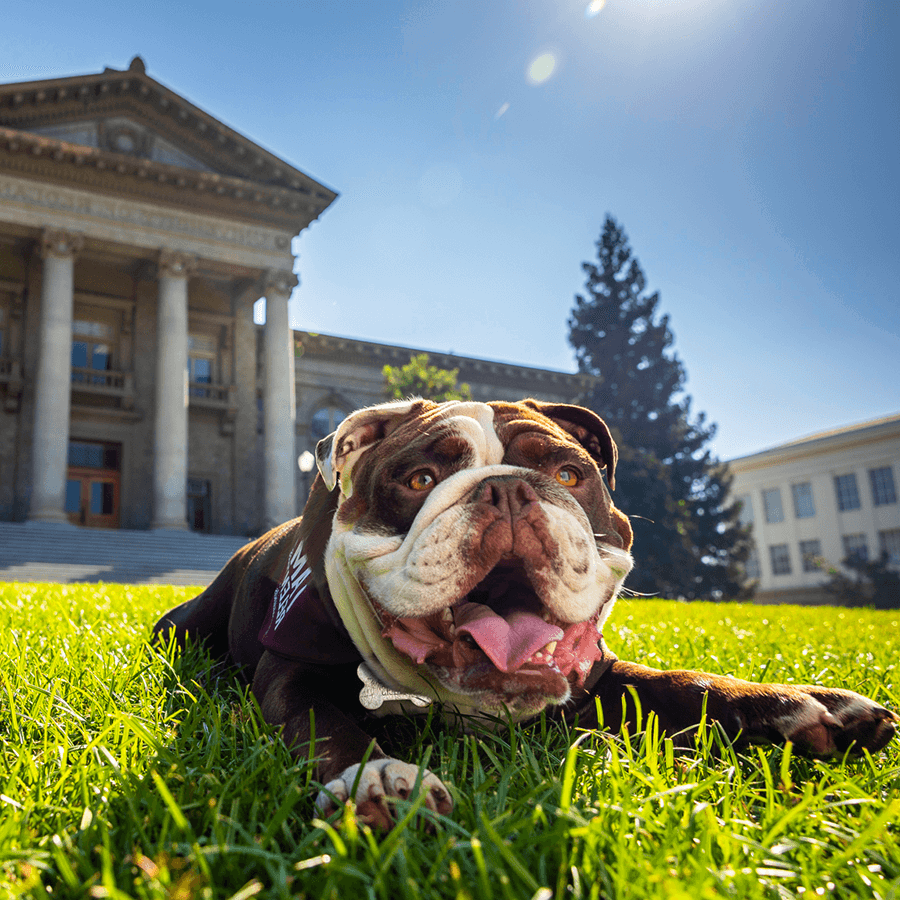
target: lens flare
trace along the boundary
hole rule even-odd
[[[585,10],[585,18],[592,18],[598,14],[603,9],[606,4],[606,0],[591,0]]]
[[[556,56],[552,53],[548,52],[538,56],[529,64],[527,72],[527,78],[530,83],[535,85],[542,84],[552,76],[557,64]]]

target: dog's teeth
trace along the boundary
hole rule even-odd
[[[453,616],[452,612],[450,608],[444,608],[441,614],[444,621],[449,624],[453,624]]]
[[[550,641],[543,649],[547,655],[552,657],[553,653],[554,653],[557,646],[558,641]]]

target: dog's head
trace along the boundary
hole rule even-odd
[[[616,447],[603,420],[584,408],[533,401],[484,403],[412,400],[371,407],[352,414],[316,450],[324,487],[338,496],[324,561],[331,595],[359,650],[391,681],[411,684],[399,671],[414,670],[446,695],[468,697],[471,707],[493,712],[505,708],[520,717],[565,701],[602,655],[598,645],[602,625],[631,566],[631,530],[627,518],[613,506],[604,478],[614,488]]]

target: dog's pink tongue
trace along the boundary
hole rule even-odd
[[[454,609],[454,622],[458,633],[470,635],[499,671],[507,673],[516,671],[538,650],[549,642],[561,640],[564,633],[559,627],[547,623],[538,615],[522,611],[513,612],[505,619],[483,604],[465,603]]]

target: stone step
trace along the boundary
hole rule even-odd
[[[0,522],[0,581],[21,582],[47,581],[60,583],[81,582],[100,582],[138,584],[207,585],[233,554],[251,539],[242,537],[203,534],[187,531],[141,531],[94,529],[48,523],[18,523]]]

